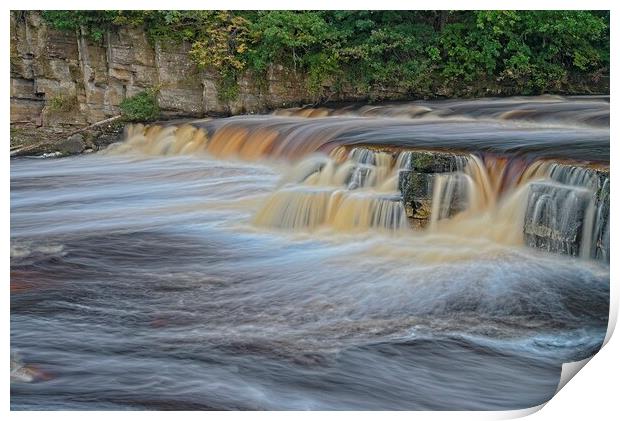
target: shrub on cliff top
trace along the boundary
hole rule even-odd
[[[123,120],[131,122],[151,121],[159,118],[160,110],[157,101],[157,90],[150,89],[141,92],[131,97],[124,99],[120,104],[121,113]]]

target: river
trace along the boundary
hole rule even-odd
[[[605,260],[551,253],[524,245],[522,221],[513,216],[526,211],[519,194],[534,181],[554,182],[553,164],[577,160],[596,168],[609,164],[608,99],[537,98],[479,102],[425,102],[340,110],[287,110],[271,115],[195,121],[192,126],[130,127],[125,142],[94,154],[55,159],[17,158],[11,160],[11,365],[22,370],[11,381],[11,409],[188,410],[478,410],[527,408],[548,401],[557,389],[562,363],[592,356],[600,347],[606,332],[609,306],[609,267]],[[458,173],[470,180],[469,207],[454,218],[434,219],[426,229],[412,229],[398,198],[397,179],[404,155],[376,150],[382,147],[456,149],[466,154]],[[534,162],[551,159],[546,164],[528,172]]]

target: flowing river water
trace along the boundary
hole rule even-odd
[[[539,405],[552,397],[558,384],[562,363],[588,357],[599,350],[606,332],[609,306],[609,267],[595,240],[607,229],[591,199],[592,180],[585,169],[609,170],[609,98],[537,98],[424,102],[358,107],[282,110],[268,116],[245,116],[148,127],[129,127],[124,141],[95,154],[55,159],[18,158],[11,161],[11,409],[75,409],[462,410],[517,409]],[[435,181],[430,221],[424,228],[412,226],[398,192],[398,173],[411,167],[411,151],[417,148],[458,152],[453,170]],[[550,215],[549,198],[528,202],[527,192],[535,184],[544,190],[561,184],[562,208],[552,215],[559,227],[572,224],[573,207],[587,209],[578,255],[570,256],[525,246],[523,215]],[[465,205],[454,216],[445,205],[461,194]]]

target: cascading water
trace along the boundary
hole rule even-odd
[[[473,193],[476,189],[469,176],[461,172],[440,174],[435,176],[433,186],[432,205],[430,224],[431,229],[435,228],[439,220],[448,218],[457,212],[467,209],[471,204]]]
[[[609,242],[608,238],[609,190],[609,178],[606,173],[589,168],[557,163],[547,165],[547,174],[551,182],[537,183],[532,186],[532,193],[529,199],[525,225],[526,240],[528,244],[551,251],[589,258],[608,259]]]
[[[169,126],[165,127],[156,125],[145,127],[139,123],[135,125],[128,125],[125,132],[125,142],[112,145],[105,153],[116,154],[138,153],[150,155],[167,155],[172,156],[182,154],[193,154],[207,151],[207,137],[205,132],[201,129],[188,124],[179,127],[173,126]]]
[[[548,174],[551,179],[563,184],[573,186],[586,188],[590,190],[597,190],[600,186],[600,182],[598,174],[594,171],[590,169],[577,166],[569,166],[571,165],[552,163]]]
[[[241,116],[168,125],[128,126],[125,140],[99,153],[53,160],[20,158],[11,161],[11,409],[514,409],[535,406],[549,399],[557,388],[561,363],[589,357],[599,350],[606,332],[609,303],[609,131],[603,126],[609,103],[597,99],[519,98],[363,107],[343,110],[287,110],[271,116]]]
[[[389,187],[384,186],[387,179],[396,179],[392,173],[399,170],[398,166],[394,169],[391,154],[360,148],[355,148],[350,151],[347,159],[340,164],[333,158],[323,158],[311,157],[302,161],[284,178],[283,187],[271,195],[254,219],[255,225],[283,228],[293,230],[312,230],[326,225],[341,230],[363,230],[375,228],[393,231],[407,228],[407,222],[402,203],[394,182]],[[287,183],[286,180],[295,180],[297,183]],[[333,155],[337,156],[342,152],[338,151]]]
[[[592,223],[589,217],[592,200],[592,191],[581,187],[566,186],[556,183],[539,183],[531,186],[532,193],[529,198],[527,220],[525,231],[529,244],[539,248],[545,248],[549,251],[555,251],[573,255],[579,255],[579,248],[587,247],[591,239],[581,235],[589,230],[588,226]],[[583,242],[579,241],[582,236]]]
[[[292,134],[305,134],[318,153],[323,149],[330,154],[313,154],[301,160],[281,178],[279,191],[274,192],[254,218],[255,225],[295,230],[313,230],[327,226],[343,230],[377,228],[394,231],[410,229],[403,204],[397,201],[399,173],[403,171],[417,171],[412,162],[417,153],[411,150],[340,146],[336,143],[329,151],[320,145],[342,132],[342,125],[335,133],[320,129],[303,132],[301,127],[279,122],[273,125],[253,131],[223,125],[209,141],[204,130],[187,124],[182,126],[128,126],[125,142],[110,148],[108,153],[121,154],[132,152],[161,155],[197,153],[214,153],[221,157],[255,159],[264,154],[287,150]],[[544,250],[608,260],[609,238],[605,201],[595,198],[608,178],[589,168],[541,159],[525,164],[492,155],[453,154],[434,171],[449,171],[434,174],[426,183],[430,186],[427,209],[423,214],[432,230],[438,230],[439,221],[459,216],[454,224],[443,223],[443,230],[451,229],[460,232],[464,226],[471,225],[465,232],[475,232],[475,224],[490,224],[507,228],[489,231],[491,238],[513,244],[524,243]],[[508,215],[513,221],[499,221],[500,215]],[[515,204],[516,209],[506,210],[507,203]],[[557,190],[552,193],[540,194],[545,185],[548,191]],[[517,194],[522,200],[510,199]],[[287,130],[275,129],[284,125]],[[488,230],[480,226],[480,233]]]

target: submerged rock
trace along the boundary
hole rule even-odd
[[[11,356],[10,367],[10,383],[29,383],[44,380],[48,380],[52,377],[49,374],[35,366],[23,363],[21,359],[18,355],[14,354]]]

